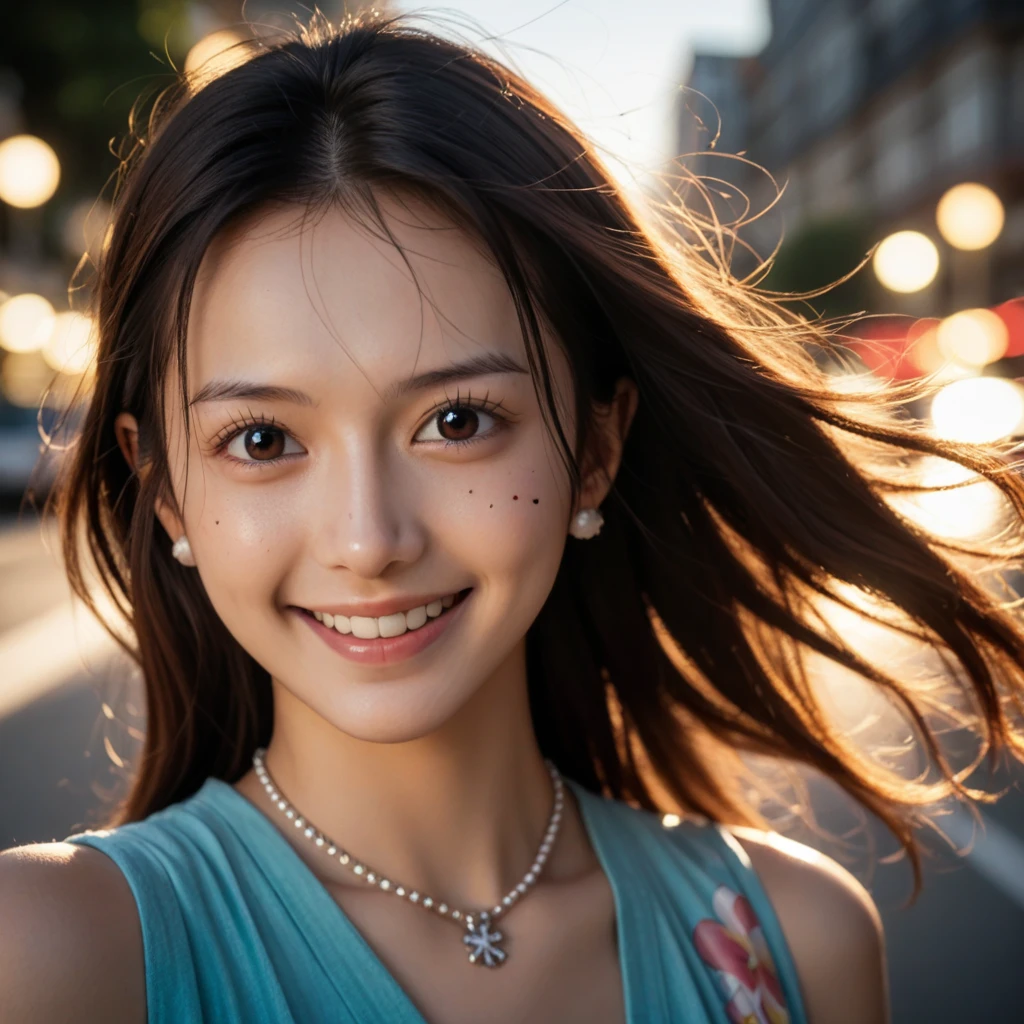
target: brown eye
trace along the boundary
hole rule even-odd
[[[254,459],[263,460],[275,458],[284,453],[284,440],[282,432],[272,428],[260,427],[247,430],[243,435],[245,451]]]
[[[272,462],[283,456],[303,452],[302,448],[285,430],[267,425],[255,425],[239,431],[226,446],[225,453],[236,461],[246,463],[265,463]]]
[[[427,431],[428,436],[419,436],[417,440],[443,442],[448,445],[466,444],[489,437],[502,427],[502,418],[487,411],[467,404],[447,407],[441,410],[421,428],[421,435]],[[431,438],[428,433],[432,429],[437,432],[437,436]]]
[[[456,442],[467,440],[474,435],[479,426],[479,417],[474,410],[467,408],[456,408],[440,413],[438,417],[438,427],[443,439]]]

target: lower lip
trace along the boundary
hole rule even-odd
[[[391,638],[361,639],[349,634],[342,634],[318,621],[313,615],[301,609],[293,608],[324,641],[335,651],[350,660],[366,664],[390,664],[404,660],[420,652],[434,642],[459,619],[472,594],[471,589],[465,596],[439,616],[415,630],[408,630],[400,636]]]

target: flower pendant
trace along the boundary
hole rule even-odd
[[[496,945],[503,937],[501,932],[489,930],[489,914],[480,914],[479,922],[475,924],[467,924],[467,931],[463,938],[463,942],[470,947],[469,958],[470,963],[482,963],[489,967],[498,967],[508,958],[506,952]]]

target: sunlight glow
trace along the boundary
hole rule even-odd
[[[947,439],[978,443],[996,442],[1013,434],[1024,416],[1024,399],[1021,387],[1012,381],[993,377],[974,377],[949,383],[934,397],[931,407],[931,417],[936,434]]]
[[[739,56],[755,54],[763,48],[771,33],[770,9],[766,0],[717,0],[712,4],[655,0],[628,5],[612,0],[516,0],[449,0],[442,6],[447,22],[431,23],[433,29],[479,44],[485,52],[508,62],[572,119],[597,146],[602,159],[627,192],[639,197],[643,189],[654,186],[666,163],[676,157],[680,105],[688,100],[681,92],[690,75],[694,50]],[[405,12],[431,11],[410,0],[394,0],[388,6]]]
[[[924,492],[903,496],[896,504],[900,512],[933,534],[950,539],[969,539],[991,534],[999,525],[1007,509],[1006,500],[998,487],[972,471],[952,461],[931,456],[922,461],[919,473],[919,482],[928,487],[965,484],[945,491]]]

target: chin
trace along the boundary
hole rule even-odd
[[[318,712],[338,730],[353,738],[364,742],[388,744],[412,742],[438,731],[455,718],[473,695],[474,688],[456,691],[446,687],[442,692],[432,691],[428,683],[402,681],[361,684],[355,688],[356,692],[346,694]]]

